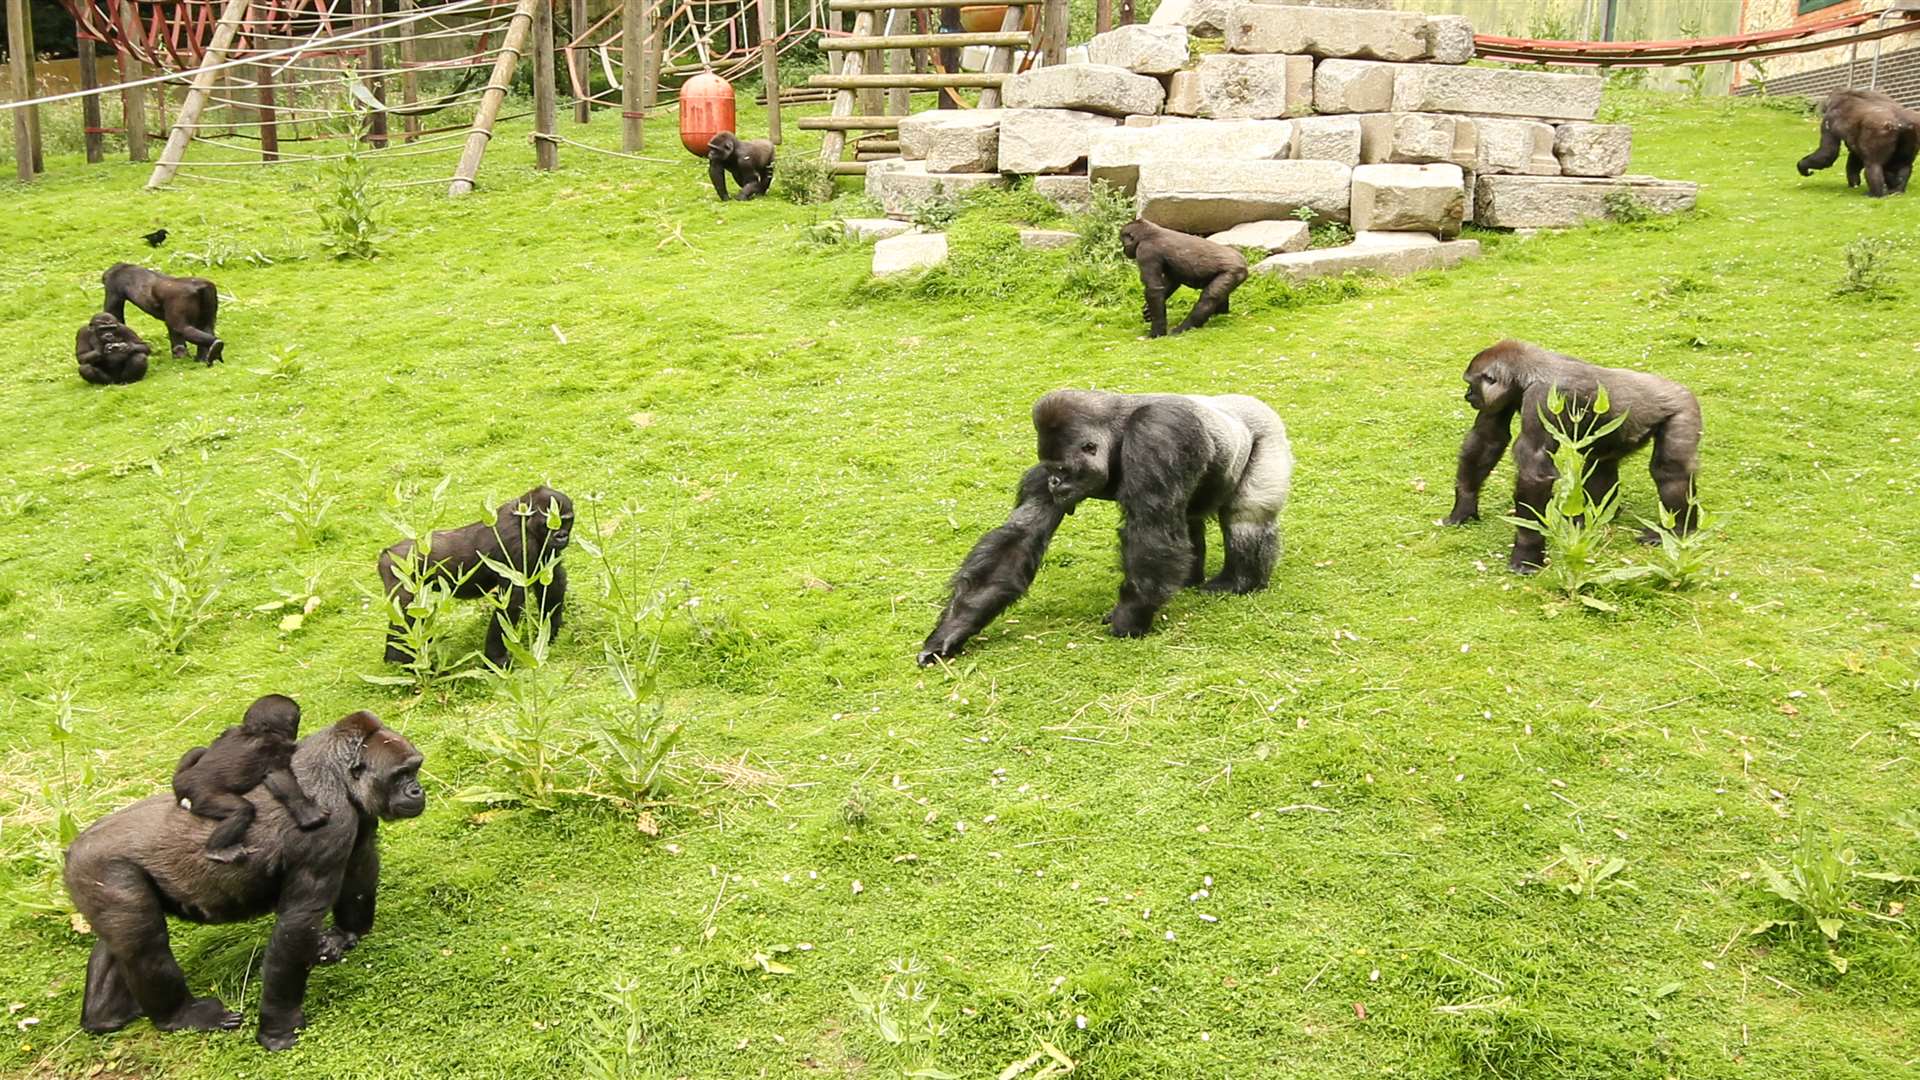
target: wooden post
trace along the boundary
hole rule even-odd
[[[1121,9],[1120,20],[1121,25],[1131,25],[1135,22],[1134,0],[1120,0]]]
[[[535,106],[534,113],[534,137],[536,152],[536,168],[545,171],[557,169],[557,144],[550,137],[556,134],[557,112],[555,77],[553,6],[551,0],[535,0],[532,29],[534,58],[533,73]]]
[[[5,0],[9,48],[9,71],[11,91],[14,101],[25,101],[34,97],[31,66],[31,38],[27,26],[29,14],[26,0]],[[11,110],[17,174],[20,181],[31,181],[36,174],[33,129],[30,114],[35,110],[31,107]]]
[[[417,44],[413,36],[420,24],[414,23],[405,28],[399,46],[400,62],[404,70],[402,77],[402,89],[403,103],[408,110],[403,116],[404,141],[411,143],[419,137],[421,126],[420,117],[410,110],[418,103],[419,80],[415,65],[417,58]],[[417,7],[415,0],[401,0],[401,14],[411,14]]]
[[[659,0],[644,0],[642,16],[642,33],[646,44],[642,68],[641,107],[643,112],[652,110],[657,104],[664,59],[665,35],[660,20]]]
[[[130,161],[145,162],[148,158],[144,88],[122,91],[123,120]],[[131,51],[131,44],[140,39],[138,18],[131,0],[120,0],[119,6],[122,34],[128,45],[121,50],[121,82],[135,82],[145,77],[144,66]]]
[[[643,149],[644,127],[641,88],[646,61],[648,42],[643,26],[649,0],[624,0],[621,20],[622,70],[621,104],[622,112],[622,150],[631,153]]]
[[[887,111],[889,115],[907,115],[910,111],[910,91],[905,88],[889,88],[886,93]],[[905,74],[907,67],[907,55],[903,49],[887,49],[885,56],[885,70],[891,74]],[[888,12],[885,33],[900,33],[906,30],[898,24],[906,21],[908,13],[903,8]]]
[[[1041,21],[1042,38],[1041,47],[1043,64],[1050,66],[1061,63],[1067,43],[1069,12],[1068,0],[1045,0]]]
[[[780,90],[778,67],[778,28],[775,23],[772,0],[758,0],[760,47],[762,51],[762,77],[767,100],[769,139],[777,145],[782,141]]]
[[[182,161],[207,100],[208,94],[219,73],[212,69],[223,61],[232,45],[249,0],[227,0],[200,65],[196,71],[158,163],[146,186],[150,190],[162,187],[172,179]]]
[[[522,55],[534,17],[534,8],[546,0],[519,0],[511,19],[478,111],[469,133],[449,191],[449,196],[460,196],[472,191],[479,167],[514,71]]]
[[[1097,0],[1095,18],[1095,34],[1105,33],[1112,29],[1112,0]]]
[[[987,73],[1006,73],[1011,70],[1013,59],[1013,49],[995,46],[991,51],[985,69]],[[1000,28],[1000,32],[1013,32],[1021,30],[1026,9],[1016,6],[1008,6]],[[995,109],[1000,107],[1002,93],[998,87],[988,86],[981,90],[978,101],[978,107],[984,109]]]
[[[384,106],[385,102],[385,77],[379,73],[385,68],[385,52],[382,33],[361,39],[361,50],[367,69],[373,73],[367,76],[367,85],[372,96]],[[374,27],[384,21],[385,0],[352,0],[359,30]],[[383,108],[372,111],[369,120],[368,140],[376,150],[388,146],[389,126],[388,113]]]
[[[97,164],[103,160],[103,137],[100,131],[102,123],[99,95],[90,93],[82,99],[85,155],[88,164]],[[95,42],[91,37],[85,36],[85,30],[78,28],[77,47],[82,90],[95,91],[99,85]]]
[[[568,62],[573,82],[579,86],[579,94],[574,103],[574,121],[579,124],[589,124],[591,117],[591,92],[590,71],[585,48],[577,45],[568,52]],[[578,37],[589,21],[587,0],[570,0],[568,33],[570,40]]]

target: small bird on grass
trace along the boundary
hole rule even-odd
[[[143,239],[152,247],[159,248],[167,239],[169,234],[167,229],[161,228],[143,235]]]

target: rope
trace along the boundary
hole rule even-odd
[[[546,134],[535,132],[530,134],[530,141],[538,142],[542,141],[569,145],[585,150],[613,157],[651,163],[668,164],[679,164],[678,159],[667,159],[645,156],[610,150],[554,134]]]

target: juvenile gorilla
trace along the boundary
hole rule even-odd
[[[1248,277],[1248,267],[1238,250],[1198,237],[1168,229],[1144,220],[1135,220],[1122,229],[1122,246],[1127,257],[1136,261],[1145,293],[1144,317],[1150,326],[1149,337],[1167,336],[1166,303],[1168,296],[1183,285],[1201,292],[1188,316],[1172,330],[1173,335],[1203,326],[1213,315],[1228,312],[1230,294]]]
[[[454,596],[471,599],[506,589],[508,597],[503,615],[490,619],[484,655],[496,668],[510,665],[501,620],[517,624],[524,609],[528,589],[516,586],[485,561],[492,560],[531,578],[546,562],[553,562],[550,584],[535,587],[539,609],[555,635],[560,631],[567,584],[566,568],[557,561],[569,543],[574,514],[573,504],[567,495],[544,485],[500,505],[495,520],[431,534],[428,575],[453,586]],[[379,569],[387,594],[402,610],[414,600],[396,572],[396,563],[412,558],[414,543],[405,539],[389,547],[380,556]],[[408,663],[413,659],[397,632],[390,632],[385,657],[388,663]]]
[[[1843,142],[1848,152],[1846,167],[1848,187],[1857,187],[1864,171],[1870,197],[1881,197],[1906,191],[1920,144],[1920,112],[1906,109],[1891,97],[1875,91],[1850,89],[1833,92],[1824,106],[1820,147],[1798,161],[1797,170],[1803,177],[1834,164]]]
[[[168,942],[168,916],[208,924],[239,922],[272,912],[278,916],[264,958],[258,1041],[271,1051],[292,1047],[305,1023],[302,1006],[311,966],[339,960],[372,927],[379,873],[376,832],[380,821],[417,817],[426,806],[417,775],[423,758],[411,744],[368,712],[356,712],[298,743],[292,771],[329,819],[313,830],[299,830],[273,795],[251,793],[259,817],[253,834],[261,857],[234,863],[209,862],[202,853],[213,824],[179,807],[169,795],[157,795],[116,811],[86,829],[67,851],[64,880],[75,907],[91,925],[97,938],[88,962],[81,1025],[89,1033],[114,1032],[144,1014],[161,1030],[232,1030],[242,1018],[215,997],[193,998]],[[322,921],[332,911],[332,927],[322,931]]]
[[[177,278],[128,263],[117,263],[102,275],[105,294],[104,311],[120,322],[125,321],[125,305],[129,301],[145,313],[166,323],[173,357],[184,358],[189,342],[196,347],[195,359],[209,366],[222,359],[224,344],[214,333],[218,307],[218,294],[214,283],[203,278]]]
[[[1542,418],[1550,390],[1556,386],[1565,397],[1591,406],[1598,386],[1605,383],[1610,411],[1594,418],[1596,424],[1621,416],[1625,422],[1586,450],[1593,467],[1585,486],[1589,499],[1598,500],[1617,485],[1620,460],[1651,443],[1653,450],[1650,466],[1662,506],[1674,514],[1678,531],[1690,531],[1694,524],[1691,501],[1702,423],[1699,405],[1693,393],[1675,382],[1645,372],[1599,367],[1523,342],[1505,340],[1477,353],[1466,370],[1466,400],[1479,413],[1459,452],[1454,507],[1442,524],[1459,525],[1478,519],[1480,489],[1511,439],[1511,420],[1518,413],[1522,430],[1512,449],[1517,474],[1514,500],[1518,516],[1538,521],[1558,475],[1551,457],[1554,445]],[[1515,573],[1532,574],[1545,562],[1545,539],[1537,530],[1518,528],[1508,565]],[[1649,530],[1641,535],[1642,542],[1657,542],[1658,536]]]
[[[957,655],[970,638],[1028,590],[1060,521],[1088,497],[1119,502],[1122,515],[1120,539],[1124,576],[1116,605],[1104,619],[1115,637],[1140,637],[1150,629],[1154,615],[1184,585],[1243,594],[1266,587],[1279,550],[1278,517],[1289,494],[1293,457],[1283,424],[1271,408],[1253,397],[1118,393],[1064,390],[1046,394],[1033,408],[1040,463],[1024,473],[1011,519],[978,541],[952,581],[952,597],[917,658],[922,666]],[[1210,581],[1204,575],[1207,518],[1218,517],[1226,550],[1224,566]]]
[[[746,201],[769,192],[771,184],[775,151],[773,144],[765,140],[742,141],[733,132],[719,132],[711,138],[707,152],[710,179],[720,201],[729,201],[725,175],[730,174],[738,187],[737,200]]]
[[[244,858],[248,851],[237,846],[256,816],[254,804],[243,796],[262,784],[278,800],[299,829],[313,829],[326,822],[328,815],[302,792],[290,768],[301,711],[292,699],[276,694],[260,698],[247,709],[241,725],[227,728],[210,746],[191,749],[179,761],[173,779],[173,793],[182,807],[201,817],[222,823],[207,839],[206,857],[222,863]]]
[[[79,373],[84,380],[95,385],[128,384],[139,381],[146,375],[151,348],[142,338],[112,315],[104,312],[96,314],[77,332],[75,350]]]

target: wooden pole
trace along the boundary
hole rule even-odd
[[[557,120],[553,15],[552,0],[535,0],[532,29],[534,52],[533,74],[535,107],[534,112],[534,139],[536,151],[536,169],[551,171],[558,167],[557,144],[551,137],[556,134]]]
[[[649,0],[624,0],[621,19],[622,71],[621,103],[622,111],[622,150],[631,153],[643,149],[644,127],[641,87],[649,43],[643,25]]]
[[[1112,29],[1112,0],[1097,0],[1095,18],[1095,34],[1106,33]]]
[[[362,53],[366,66],[372,74],[367,77],[368,88],[373,97],[385,106],[385,76],[378,73],[385,68],[385,51],[382,34],[363,39]],[[361,28],[373,27],[384,21],[385,0],[354,0],[354,6]],[[369,120],[368,140],[375,149],[387,147],[389,139],[389,117],[383,108],[372,111]]]
[[[227,0],[199,68],[195,73],[159,161],[146,186],[150,190],[165,186],[173,177],[182,161],[207,100],[208,94],[219,73],[212,68],[224,61],[234,40],[249,0]]]
[[[962,51],[959,47],[943,46],[938,51],[940,68],[949,74],[961,71]],[[962,28],[958,7],[943,7],[937,10],[940,27],[950,33],[959,32]],[[956,96],[945,90],[938,90],[936,108],[943,109],[959,108],[960,104]]]
[[[778,67],[778,31],[775,24],[772,0],[758,0],[760,47],[762,51],[762,75],[767,101],[769,139],[777,145],[782,141],[780,91]]]
[[[1012,68],[1013,54],[1011,49],[996,47],[990,52],[985,74],[1005,74]],[[1026,9],[1016,6],[1008,6],[1000,28],[1001,32],[1012,32],[1021,29]],[[1000,89],[996,83],[983,86],[978,101],[978,107],[984,109],[1000,108],[1001,98]],[[956,72],[955,86],[970,85],[964,79],[958,78]]]
[[[30,36],[26,27],[29,17],[26,0],[6,0],[6,14],[9,48],[9,78],[13,101],[24,101],[33,98]],[[20,181],[31,181],[35,175],[33,133],[30,117],[33,107],[12,109],[12,119],[17,175]]]
[[[97,164],[103,160],[103,143],[101,109],[99,95],[91,93],[82,99],[85,157],[88,164]],[[77,47],[82,90],[95,91],[99,85],[95,41],[77,26]]]
[[[514,71],[523,53],[534,16],[534,8],[545,0],[519,0],[512,16],[496,62],[456,170],[456,175],[449,188],[449,196],[460,196],[472,192],[477,173]]]
[[[1069,12],[1068,0],[1045,0],[1041,17],[1042,27],[1042,62],[1049,66],[1056,65],[1062,62],[1067,41]]]
[[[891,88],[886,93],[887,111],[888,115],[907,115],[910,111],[910,91],[904,88]],[[885,70],[890,73],[901,74],[907,72],[908,60],[905,50],[891,47],[885,53]],[[888,13],[883,34],[891,34],[909,29],[900,25],[906,20],[908,13],[903,9]]]
[[[586,49],[578,45],[568,52],[568,61],[573,82],[581,89],[574,105],[574,121],[579,124],[589,124],[591,117],[591,93],[590,72]],[[570,39],[578,37],[589,21],[587,0],[570,0],[568,33]]]
[[[421,128],[420,117],[410,110],[419,102],[419,78],[414,66],[417,58],[417,44],[412,32],[420,25],[416,23],[407,26],[399,45],[400,62],[404,70],[402,77],[402,89],[403,103],[409,111],[403,116],[404,141],[411,143],[418,138]],[[401,14],[411,14],[417,7],[415,0],[401,0]]]
[[[641,111],[651,111],[657,104],[664,60],[665,28],[661,25],[659,0],[645,0],[642,17],[642,32],[647,45],[643,62],[643,82],[641,90]]]
[[[145,162],[148,158],[144,89],[122,91],[123,120],[130,161]],[[139,81],[145,77],[144,66],[131,51],[130,44],[140,39],[138,20],[131,0],[120,0],[119,8],[123,39],[129,44],[121,49],[121,82]]]
[[[13,40],[23,41],[21,51],[27,63],[29,98],[38,93],[34,61],[37,49],[31,18],[31,2],[27,6],[27,17],[23,28],[24,36]],[[39,173],[45,172],[40,108],[35,106],[25,110],[32,151],[34,172]]]
[[[1134,0],[1120,0],[1121,8],[1120,19],[1121,25],[1131,25],[1135,22]]]

